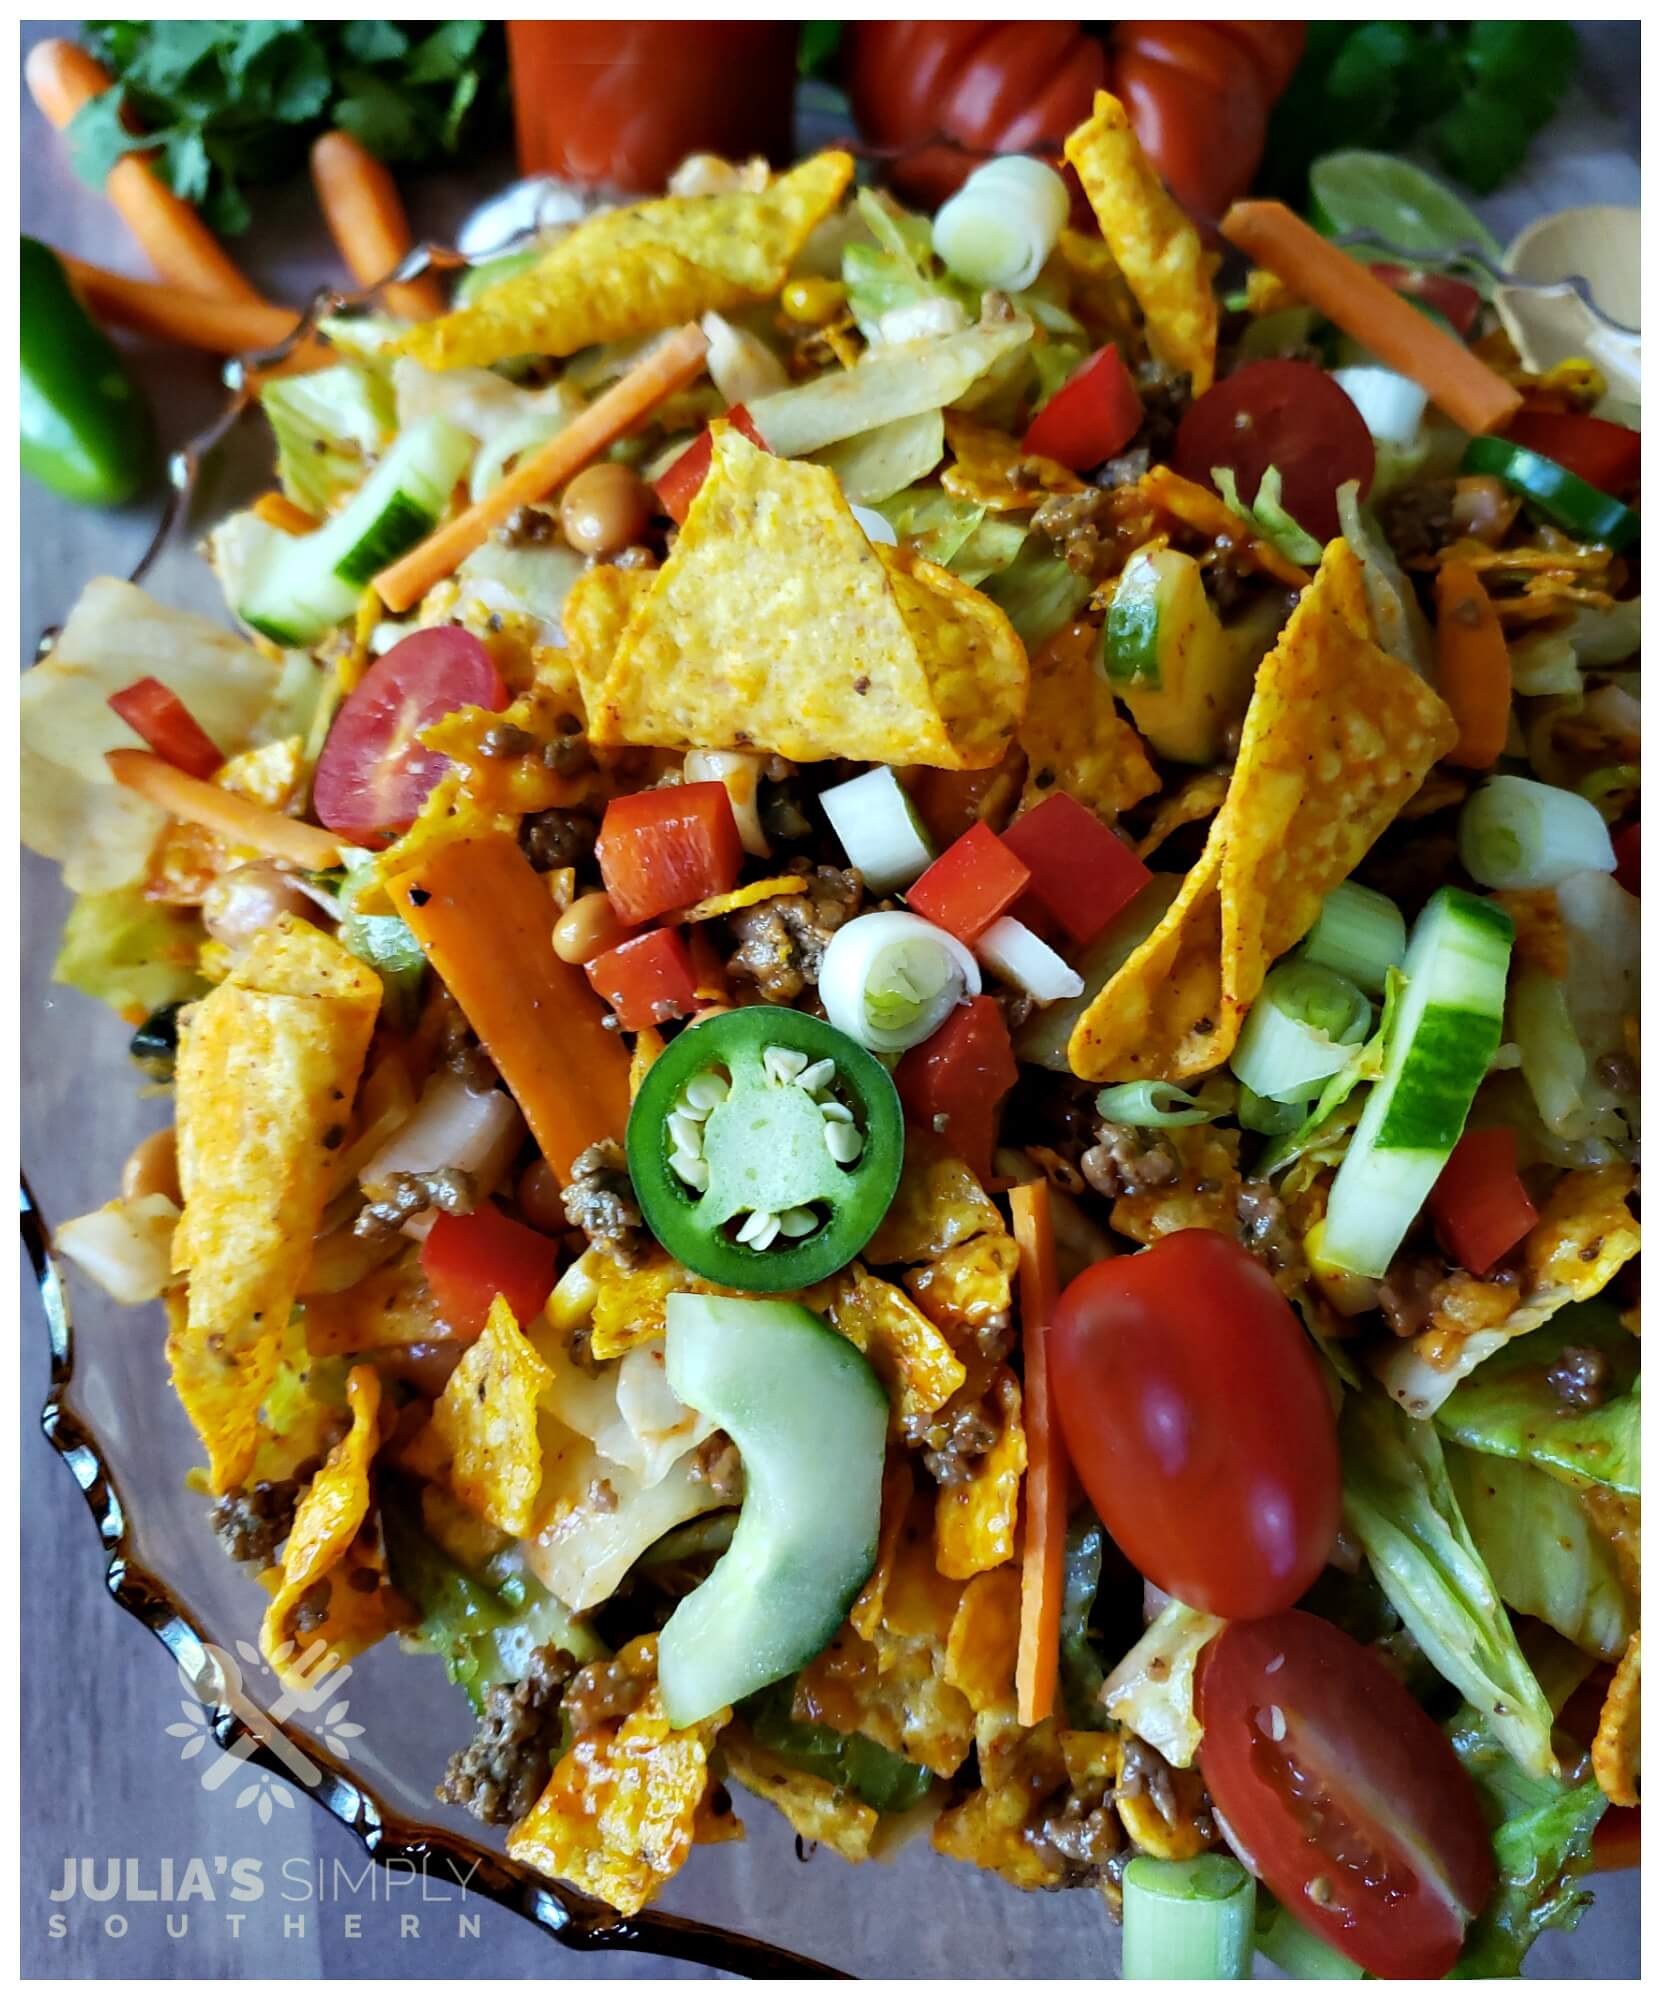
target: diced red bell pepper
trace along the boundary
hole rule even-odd
[[[1641,467],[1641,434],[1625,426],[1581,413],[1525,408],[1514,418],[1504,433],[1507,440],[1548,458],[1603,492],[1619,496],[1629,491],[1638,481]]]
[[[984,995],[955,1009],[935,1035],[902,1056],[894,1077],[908,1119],[919,1128],[937,1133],[952,1152],[962,1158],[983,1182],[990,1179],[1003,1099],[1016,1082],[1018,1073],[1003,1012],[994,999]]]
[[[1537,1210],[1518,1173],[1516,1132],[1507,1126],[1467,1131],[1455,1147],[1430,1194],[1429,1208],[1443,1245],[1460,1265],[1475,1276],[1485,1275],[1524,1236],[1537,1220]]]
[[[109,707],[143,739],[148,747],[167,762],[199,779],[210,779],[226,760],[181,699],[155,677],[146,677],[107,697]]]
[[[1143,409],[1138,392],[1115,345],[1109,343],[1088,359],[1044,405],[1027,429],[1023,450],[1049,457],[1075,471],[1086,471],[1125,449],[1142,425]]]
[[[905,894],[910,909],[968,944],[1011,907],[1029,887],[1030,869],[982,822],[966,831],[925,871]]]
[[[1015,819],[1001,836],[1004,845],[1026,865],[1031,874],[1030,894],[1076,943],[1087,944],[1127,905],[1150,878],[1150,872],[1132,850],[1091,811],[1067,793],[1058,791]]]
[[[1462,280],[1442,273],[1425,272],[1392,263],[1376,263],[1370,266],[1373,276],[1406,298],[1419,300],[1442,314],[1462,339],[1468,339],[1481,307],[1481,294],[1475,287]]]
[[[655,491],[662,510],[678,524],[682,524],[708,472],[712,458],[713,437],[708,426],[666,470],[655,483]],[[734,404],[725,413],[725,420],[761,450],[769,448],[743,404]]]
[[[421,1248],[421,1265],[442,1316],[459,1338],[472,1339],[482,1331],[496,1294],[504,1295],[521,1329],[543,1312],[558,1269],[558,1247],[554,1240],[507,1216],[494,1202],[485,1201],[469,1215],[438,1214]]]
[[[699,1005],[696,976],[686,944],[677,930],[659,927],[595,957],[585,968],[595,990],[610,1003],[621,1027],[633,1032],[694,1013]]]
[[[734,888],[742,864],[743,849],[726,787],[717,780],[659,788],[614,799],[607,806],[595,850],[604,885],[620,920],[632,926]]]
[[[1640,895],[1640,823],[1635,820],[1615,833],[1613,844],[1616,857],[1615,876],[1620,885],[1633,895]]]

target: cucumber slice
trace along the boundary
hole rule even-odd
[[[666,1370],[669,1386],[683,1402],[719,1423],[736,1442],[745,1466],[746,1492],[731,1546],[702,1585],[681,1601],[661,1633],[658,1677],[670,1726],[685,1727],[801,1668],[827,1645],[875,1564],[888,1405],[881,1383],[858,1349],[805,1308],[790,1303],[676,1293],[667,1300]]]
[[[311,535],[283,538],[271,547],[268,561],[256,567],[238,605],[238,616],[251,628],[283,645],[308,645],[354,613],[364,587],[381,569],[434,529],[475,449],[472,438],[446,419],[432,415],[403,431],[365,483],[336,515]]]
[[[1506,984],[1514,927],[1504,910],[1465,891],[1445,887],[1433,896],[1415,924],[1404,964],[1405,991],[1392,1019],[1381,1079],[1374,1087],[1335,1179],[1325,1223],[1324,1256],[1344,1270],[1382,1278],[1464,1128],[1472,1101],[1500,1043]]]

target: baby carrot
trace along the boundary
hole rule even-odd
[[[339,129],[319,136],[311,150],[312,179],[332,238],[359,286],[378,285],[408,254],[412,241],[405,213],[391,174],[357,139]],[[434,279],[425,277],[386,288],[386,303],[397,316],[414,319],[434,318],[445,310],[444,296]]]

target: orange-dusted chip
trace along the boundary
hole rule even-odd
[[[1065,466],[1043,455],[1024,451],[1018,438],[949,409],[945,414],[945,436],[954,460],[941,472],[941,488],[956,497],[982,506],[994,513],[1030,510],[1050,493],[1075,494],[1085,491],[1083,480]]]
[[[413,1245],[395,1261],[371,1272],[344,1291],[307,1298],[304,1310],[305,1344],[315,1356],[365,1353],[375,1349],[405,1348],[450,1334],[422,1268],[418,1246]]]
[[[1019,1632],[1021,1578],[1019,1569],[1011,1563],[972,1577],[964,1589],[946,1642],[944,1676],[980,1710],[1009,1701],[1013,1691]]]
[[[1380,649],[1370,635],[1360,563],[1344,541],[1336,539],[1258,674],[1229,788],[1203,851],[1162,922],[1084,1011],[1068,1045],[1073,1072],[1091,1082],[1193,1075],[1226,1060],[1269,966],[1311,927],[1327,894],[1348,876],[1454,738],[1454,722],[1444,703],[1413,670]]]
[[[410,328],[396,346],[428,368],[482,367],[519,354],[566,357],[581,348],[650,334],[695,318],[767,299],[779,290],[810,231],[836,206],[853,173],[853,160],[844,152],[828,151],[804,161],[757,191],[667,197],[593,215],[557,240],[532,269],[485,288],[467,307]]]
[[[212,1488],[221,1493],[241,1485],[256,1450],[259,1408],[274,1379],[285,1326],[326,1200],[334,1154],[347,1124],[382,995],[378,977],[325,932],[287,915],[258,937],[224,981],[183,1018],[176,1076],[179,1171],[185,1206],[172,1243],[173,1268],[189,1276],[187,1319],[169,1334],[168,1356],[176,1389],[209,1453]]]
[[[1010,1370],[1000,1368],[992,1389],[999,1416],[998,1437],[989,1451],[975,1462],[966,1481],[939,1489],[936,1510],[936,1563],[944,1577],[966,1579],[1011,1561],[1015,1554],[1020,1485],[1028,1461],[1019,1384]]]
[[[696,1724],[678,1731],[668,1724],[655,1678],[657,1635],[649,1634],[628,1642],[616,1658],[623,1673],[653,1678],[629,1714],[582,1731],[556,1765],[541,1798],[508,1835],[510,1856],[603,1900],[626,1916],[636,1915],[683,1865],[696,1839],[699,1812],[710,1782],[709,1760],[716,1738],[732,1717],[727,1707]]]
[[[1201,536],[1230,546],[1244,564],[1298,591],[1308,587],[1309,573],[1281,553],[1272,543],[1257,535],[1244,517],[1232,510],[1218,494],[1182,477],[1170,465],[1154,465],[1137,484],[1136,493],[1153,515],[1164,513]]]
[[[1101,631],[1086,623],[1075,623],[1060,630],[1031,661],[1028,706],[1018,738],[1027,759],[1027,775],[1020,806],[1027,811],[1057,790],[1063,790],[1111,823],[1121,811],[1159,790],[1159,782],[1137,729],[1118,710],[1100,661]]]
[[[960,769],[996,765],[1013,736],[1026,697],[1027,663],[1021,643],[997,606],[947,572],[906,551],[869,543],[833,472],[759,450],[731,426],[717,425],[708,472],[668,557],[632,610],[597,700],[590,702],[590,737],[596,744],[771,750],[803,762],[839,757]]]
[[[1641,1632],[1633,1632],[1608,1689],[1591,1749],[1593,1770],[1602,1792],[1616,1806],[1635,1807],[1640,1804],[1639,1779],[1641,1768]]]
[[[897,1420],[928,1415],[942,1407],[965,1381],[965,1367],[942,1332],[902,1290],[855,1263],[837,1279],[828,1311],[833,1326],[864,1352],[885,1386]]]
[[[369,1469],[379,1441],[380,1380],[373,1369],[363,1366],[351,1370],[346,1390],[352,1418],[351,1428],[310,1483],[297,1508],[273,1595],[262,1625],[261,1644],[266,1658],[281,1669],[292,1662],[293,1616],[302,1599],[327,1581],[329,1588],[328,1614],[335,1612],[334,1596],[348,1594],[344,1580],[332,1576],[362,1529],[370,1502]]]
[[[936,1260],[905,1273],[904,1285],[935,1324],[952,1337],[973,1339],[1008,1323],[1012,1304],[1012,1282],[1020,1257],[1013,1237],[1002,1230],[986,1233],[945,1250]]]
[[[826,1844],[845,1861],[856,1864],[869,1858],[871,1843],[880,1823],[878,1813],[838,1785],[783,1761],[758,1743],[748,1729],[736,1723],[723,1732],[720,1745],[729,1776],[752,1793],[776,1806],[799,1839]]]
[[[867,1263],[876,1265],[915,1264],[935,1258],[956,1245],[986,1232],[1004,1230],[1003,1218],[968,1166],[929,1133],[908,1133],[902,1176],[892,1204],[864,1252]]]
[[[1146,862],[1176,832],[1184,827],[1213,817],[1222,806],[1228,789],[1228,777],[1222,772],[1202,771],[1185,781],[1178,791],[1160,802],[1148,831],[1136,845],[1137,855]]]
[[[1217,259],[1205,250],[1195,225],[1172,198],[1143,151],[1121,103],[1108,92],[1097,91],[1091,118],[1067,136],[1063,153],[1078,176],[1106,242],[1145,316],[1148,339],[1156,355],[1170,368],[1189,374],[1195,396],[1209,388],[1214,377],[1218,314],[1213,278]]]
[[[943,1651],[961,1598],[963,1581],[944,1575],[935,1558],[934,1496],[919,1487],[907,1513],[896,1545],[877,1641],[880,1656],[893,1641],[926,1640]]]
[[[892,1458],[884,1474],[876,1564],[849,1612],[849,1622],[861,1638],[873,1639],[883,1617],[888,1582],[893,1570],[905,1522],[913,1500],[915,1482],[909,1459],[898,1455]]]
[[[457,1498],[493,1525],[520,1536],[529,1532],[542,1470],[542,1448],[538,1426],[537,1398],[553,1383],[548,1366],[520,1330],[506,1299],[499,1294],[492,1304],[483,1332],[458,1361],[434,1410],[433,1427],[452,1455],[450,1483]]]
[[[606,681],[620,640],[635,608],[652,587],[652,573],[599,564],[579,575],[566,597],[560,613],[566,640],[565,656],[574,675],[581,698],[585,720],[591,721],[599,710]]]
[[[1114,1231],[1146,1246],[1163,1236],[1183,1229],[1205,1228],[1231,1235],[1237,1230],[1236,1204],[1242,1182],[1238,1162],[1240,1133],[1208,1124],[1170,1129],[1161,1134],[1161,1145],[1175,1157],[1176,1173],[1157,1185],[1140,1186],[1115,1200],[1111,1218]]]

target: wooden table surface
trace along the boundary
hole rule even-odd
[[[44,1324],[26,1270],[21,1293],[22,1970],[25,1977],[546,1978],[698,1977],[692,1970],[618,1954],[569,1956],[519,1918],[475,1898],[479,1938],[458,1938],[454,1911],[422,1908],[420,1884],[399,1887],[366,1872],[358,1841],[305,1801],[267,1823],[196,1783],[166,1728],[179,1717],[181,1692],[169,1660],[152,1638],[107,1599],[94,1525],[36,1424],[46,1378]],[[1485,210],[1501,238],[1541,205],[1637,200],[1638,29],[1634,26],[1589,29],[1589,68],[1578,101],[1516,187]],[[20,638],[26,660],[43,625],[61,619],[86,576],[127,572],[150,538],[155,499],[113,515],[75,508],[24,482]],[[73,178],[63,149],[23,93],[20,108],[22,228],[63,249],[141,276],[150,275],[111,211]],[[304,182],[258,196],[259,221],[235,254],[269,296],[297,298],[326,274],[326,247]],[[1634,1877],[1606,1881],[1588,1928],[1593,1950],[1553,1937],[1536,1952],[1532,1974],[1633,1976],[1637,1915]],[[219,404],[216,364],[202,357],[150,350],[137,363],[171,444],[191,434]],[[178,1905],[170,1915],[190,1917],[184,1937],[169,1937],[154,1891],[164,1857],[179,1877],[199,1857],[221,1885],[237,1860],[257,1862],[266,1893],[234,1927],[223,1900]],[[461,180],[413,181],[406,191],[418,229],[440,236],[509,170],[506,132],[499,153]],[[70,1861],[101,1876],[114,1859],[139,1872],[110,1903],[59,1895]],[[24,22],[22,48],[57,28]],[[833,1888],[815,1869],[813,1894]]]

